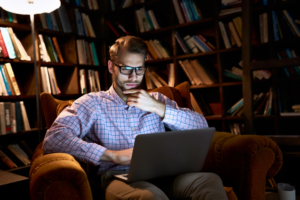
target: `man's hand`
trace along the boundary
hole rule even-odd
[[[110,161],[116,164],[123,165],[129,165],[131,161],[132,156],[133,148],[129,149],[127,149],[118,151],[110,150],[106,150],[102,156],[100,160],[106,161]]]
[[[123,93],[129,95],[127,105],[132,106],[134,106],[142,110],[150,112],[153,112],[160,116],[162,118],[164,118],[165,113],[166,105],[150,96],[145,90],[137,89],[129,89],[131,90],[127,90],[123,91]]]

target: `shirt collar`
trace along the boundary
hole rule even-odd
[[[108,92],[109,94],[113,99],[114,100],[119,104],[126,106],[124,107],[128,107],[128,106],[120,97],[116,92],[113,86],[113,85],[109,88]]]

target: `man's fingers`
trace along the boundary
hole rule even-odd
[[[128,98],[128,102],[137,102],[138,98],[136,97],[131,96]]]

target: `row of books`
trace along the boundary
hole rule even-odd
[[[179,24],[196,21],[203,19],[203,15],[201,11],[195,3],[195,0],[172,0],[173,4],[178,20]]]
[[[219,15],[220,16],[226,15],[242,11],[242,9],[241,4],[242,0],[222,0],[221,5],[221,9]]]
[[[8,22],[17,23],[18,23],[17,16],[15,13],[7,12],[9,11],[3,10],[0,6],[0,20]]]
[[[31,164],[31,159],[33,155],[33,153],[31,149],[27,144],[25,141],[22,141],[17,144],[11,144],[5,147],[2,147],[0,150],[0,157],[1,163],[0,161],[0,166],[3,166],[3,169],[11,169],[16,168],[22,166],[27,166]]]
[[[232,134],[237,135],[243,135],[244,131],[244,124],[240,123],[229,123],[230,131]]]
[[[209,42],[204,36],[200,34],[191,36],[190,35],[186,35],[183,39],[181,36],[178,32],[179,31],[175,31],[175,37],[180,46],[185,54],[198,53],[199,51],[204,52],[208,52],[212,51],[216,49],[214,45]]]
[[[89,17],[88,15],[84,13],[80,13],[79,9],[77,8],[74,9],[75,13],[76,23],[77,30],[77,34],[82,36],[95,37],[96,37],[96,35],[95,33]]]
[[[187,59],[183,61],[180,60],[178,61],[180,65],[190,81],[191,85],[210,85],[216,83],[217,81],[216,77],[215,77],[211,71],[209,66],[205,63],[197,59],[191,60]]]
[[[174,64],[172,63],[168,63],[167,66],[168,72],[167,76],[163,76],[161,73],[157,72],[150,67],[149,66],[147,70],[145,76],[146,85],[147,89],[153,89],[156,87],[160,87],[165,86],[174,87],[175,85],[175,71]]]
[[[286,85],[280,84],[277,89],[277,93],[279,109],[278,109],[281,116],[300,116],[300,103],[299,99],[295,98],[297,95],[297,88],[295,91],[294,87]]]
[[[271,115],[272,111],[273,97],[273,91],[271,87],[270,90],[265,94],[266,93],[254,94],[253,97],[253,106],[254,114],[257,115]],[[237,102],[229,109],[227,110],[226,114],[232,116],[242,116],[243,114],[243,107],[244,99],[242,98]]]
[[[64,63],[64,60],[61,53],[56,37],[52,37],[40,34],[38,35],[39,39],[39,46],[40,50],[41,60],[45,62],[54,62],[59,63],[57,62]]]
[[[37,22],[43,29],[47,29],[55,31],[61,31],[67,33],[73,32],[72,31],[72,30],[68,16],[65,9],[64,5],[61,5],[58,9],[50,13],[45,13],[38,15],[38,19]]]
[[[298,105],[294,105],[293,104],[292,109],[295,111],[293,112],[300,113],[300,104]]]
[[[30,61],[31,59],[28,55],[19,39],[18,38],[13,31],[14,30],[10,27],[0,27],[0,57],[14,59],[19,58],[17,59],[23,60]]]
[[[14,74],[13,70],[10,63],[5,63],[3,66],[1,63],[0,68],[0,96],[10,96],[12,95],[17,96],[21,95],[21,93],[18,86],[17,81]]]
[[[123,25],[116,21],[115,23],[111,23],[111,22],[107,20],[106,23],[108,26],[112,31],[115,35],[115,36],[119,38],[121,36],[130,35],[130,33],[128,31]]]
[[[23,101],[19,101],[21,102],[0,102],[0,135],[3,135],[15,133],[23,131],[23,130],[27,131],[31,130],[25,106]]]
[[[153,12],[153,10],[147,10],[143,7],[135,11],[138,21],[139,29],[141,33],[155,29],[156,30],[162,27],[162,26],[161,22],[157,16],[157,13]]]
[[[100,83],[99,72],[95,70],[88,70],[88,80],[90,92],[96,92],[101,91],[101,87]],[[84,69],[80,69],[82,70],[79,70],[80,88],[81,94],[85,94],[87,93],[86,78],[86,73]]]
[[[238,64],[240,66],[238,67],[234,66],[230,69],[232,70],[225,69],[223,73],[224,76],[232,78],[239,81],[242,81],[243,77],[243,70],[241,68],[244,66],[243,65],[241,60]],[[253,73],[253,79],[255,79],[255,78],[259,80],[266,79],[266,80],[270,78],[272,75],[272,73],[268,70],[254,70]],[[255,60],[252,61],[255,62]]]
[[[162,42],[156,39],[152,40],[147,40],[143,41],[147,44],[151,57],[154,59],[158,59],[169,58],[171,56],[171,52],[170,51],[167,47],[167,45],[163,44],[162,43]]]
[[[121,0],[123,1],[117,0],[110,0],[110,2],[111,10],[113,11],[117,9],[125,8],[131,6],[133,4],[133,0]]]
[[[88,42],[82,39],[78,39],[77,41],[76,39],[77,48],[77,52],[78,56],[79,64],[86,65],[92,65],[99,66],[98,56],[97,55],[96,48],[94,42]]]
[[[75,5],[78,6],[87,7],[91,10],[98,10],[99,8],[97,0],[75,0]],[[70,0],[66,0],[68,1]],[[68,3],[70,3],[69,1]]]
[[[228,23],[224,24],[223,22],[219,21],[219,25],[222,38],[226,49],[228,49],[234,46],[242,47],[242,21],[241,17],[235,17],[237,18],[233,18],[233,20]]]
[[[277,55],[279,59],[288,58],[296,58],[297,56],[296,52],[293,49],[291,50],[288,48],[285,49],[277,53]],[[296,76],[300,76],[300,66],[296,66],[292,67],[288,67],[284,68],[284,71],[287,77]]]
[[[41,66],[41,68],[42,86],[43,92],[46,92],[51,93],[55,95],[60,94],[61,92],[58,86],[55,74],[54,68],[49,68]]]

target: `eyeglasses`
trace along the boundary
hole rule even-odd
[[[124,75],[130,75],[134,72],[132,71],[135,71],[136,75],[144,75],[147,69],[146,67],[136,67],[124,66],[120,66],[113,61],[112,62],[120,69],[120,73]]]

